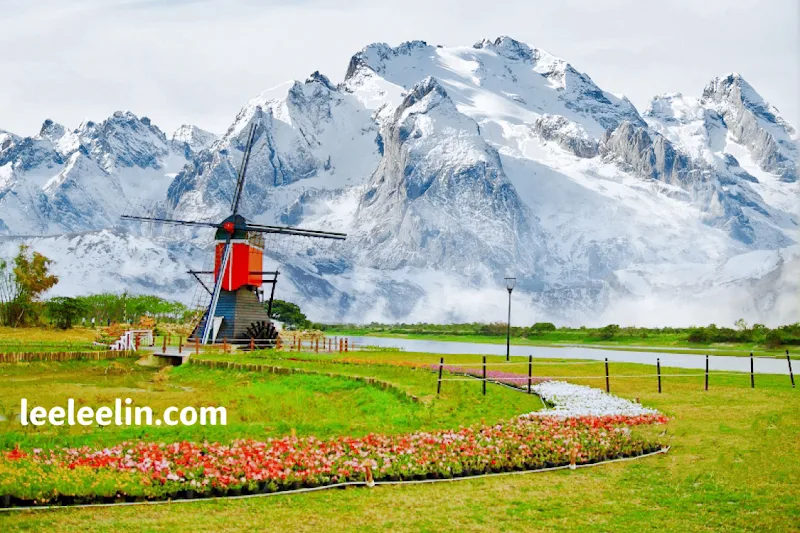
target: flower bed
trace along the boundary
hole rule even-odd
[[[539,396],[550,407],[528,414],[532,416],[583,417],[620,415],[628,417],[648,416],[657,419],[664,418],[657,410],[644,407],[640,404],[605,392],[601,389],[538,377],[531,377],[531,391]],[[527,390],[528,377],[518,373],[491,370],[487,370],[486,375],[487,380],[521,389]],[[451,374],[483,378],[483,368],[444,365],[443,369]],[[429,368],[438,371],[439,365],[430,365]]]
[[[532,387],[532,391],[543,399],[551,407],[529,414],[533,416],[551,416],[574,417],[599,416],[618,416],[635,417],[646,416],[658,418],[663,416],[655,409],[643,407],[641,404],[609,394],[600,389],[568,383],[563,381],[543,381]]]
[[[312,437],[271,439],[261,442],[248,440],[236,441],[229,444],[180,442],[171,444],[145,442],[125,443],[104,449],[80,448],[4,452],[0,459],[0,505],[29,505],[58,502],[62,504],[230,495],[277,491],[365,480],[368,468],[377,482],[467,476],[493,472],[538,469],[562,465],[591,463],[619,457],[639,455],[659,449],[661,444],[647,441],[631,433],[630,426],[665,422],[661,416],[543,417],[525,415],[500,424],[392,436],[371,434],[361,438],[342,437],[323,441]]]

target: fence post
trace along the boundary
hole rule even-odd
[[[705,365],[705,391],[708,391],[709,377],[709,358],[708,354],[706,354]]]
[[[182,336],[179,336],[178,351],[179,354],[182,354],[183,341]]]
[[[225,338],[223,338],[223,354],[227,354],[228,352],[227,339]]]
[[[529,355],[528,368],[528,394],[531,394],[532,390],[532,355]]]
[[[197,355],[199,354],[199,350],[200,342],[199,336],[196,335],[195,340],[195,355]]]
[[[167,344],[167,338],[165,335],[163,338],[162,350],[162,354],[166,354]]]
[[[317,338],[315,344],[315,353],[319,353],[319,338]]]
[[[661,393],[662,391],[661,379],[660,358],[657,358],[657,366],[658,386],[658,392]]]
[[[440,358],[438,377],[437,388],[437,395],[441,394],[440,393],[442,380],[443,364],[443,357]]]
[[[755,388],[754,379],[754,361],[753,352],[750,352],[750,374],[751,388]]]
[[[605,358],[605,371],[606,389],[606,393],[610,393],[609,371],[608,362],[608,358]]]
[[[345,338],[344,341],[344,351],[347,352],[348,352],[348,349],[349,339]]]
[[[785,352],[787,361],[792,388],[795,388],[795,383],[792,368],[789,351],[788,348]]]
[[[482,386],[483,394],[485,397],[486,393],[486,376],[487,372],[486,365],[486,356],[483,356],[482,361],[483,361],[482,380]]]

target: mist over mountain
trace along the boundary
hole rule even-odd
[[[147,118],[120,111],[100,123],[86,122],[71,130],[48,119],[35,137],[20,137],[0,129],[0,256],[9,256],[22,241],[56,260],[60,295],[123,289],[156,293],[190,302],[197,287],[185,271],[209,264],[210,230],[154,228],[119,221],[120,215],[140,205],[174,218],[215,220],[227,215],[250,124],[260,125],[250,162],[242,209],[250,221],[348,232],[345,243],[268,241],[265,270],[278,265],[282,273],[276,295],[300,303],[312,319],[334,321],[504,321],[506,300],[503,277],[516,276],[514,321],[550,320],[562,324],[625,323],[643,325],[729,323],[738,318],[769,324],[798,320],[800,267],[797,132],[739,73],[712,78],[700,95],[658,94],[641,113],[626,97],[605,91],[565,61],[506,36],[465,46],[441,47],[414,40],[394,47],[381,43],[369,45],[351,57],[344,82],[335,86],[321,73],[268,90],[244,105],[227,131],[219,136],[186,124],[169,137]]]

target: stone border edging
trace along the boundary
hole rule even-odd
[[[103,351],[71,352],[16,352],[0,353],[0,363],[14,363],[43,361],[60,362],[76,360],[105,360],[134,357],[138,354],[132,352],[116,351],[107,350]]]

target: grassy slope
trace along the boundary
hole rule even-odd
[[[664,392],[658,395],[653,377],[611,380],[612,391],[626,397],[636,397],[674,417],[669,427],[673,447],[669,455],[581,470],[491,478],[430,485],[339,490],[301,495],[145,507],[24,512],[9,516],[0,514],[0,529],[64,530],[93,529],[108,531],[131,529],[159,531],[195,530],[200,522],[206,530],[231,531],[252,528],[279,530],[357,529],[362,530],[519,530],[708,531],[735,530],[796,531],[800,518],[800,469],[797,458],[800,429],[800,391],[791,389],[787,376],[757,376],[757,388],[751,391],[747,375],[713,375],[710,392],[702,391],[702,377],[669,377],[664,380]],[[360,358],[437,360],[439,356],[418,354],[358,354]],[[597,374],[596,366],[566,365],[558,372],[577,376]],[[615,369],[627,375],[652,374],[652,369],[631,364],[614,364]],[[446,382],[442,395],[462,394],[469,383]],[[490,386],[487,398],[503,403],[502,388]],[[344,372],[364,372],[360,367],[332,364]],[[481,399],[477,382],[469,390],[477,403]],[[476,357],[462,356],[457,361],[475,361]],[[373,375],[383,370],[373,366]]]
[[[95,330],[87,328],[74,328],[66,331],[43,328],[13,328],[0,326],[0,352],[21,352],[88,351],[100,349],[92,344],[98,334]]]
[[[415,403],[409,398],[352,380],[300,374],[288,376],[211,369],[187,365],[158,371],[125,361],[14,364],[0,365],[0,412],[12,421],[22,398],[27,397],[29,405],[66,406],[67,398],[74,398],[77,407],[111,405],[116,398],[133,398],[133,405],[149,405],[158,419],[166,407],[221,405],[227,407],[228,426],[157,427],[137,428],[62,426],[23,427],[15,423],[0,423],[0,449],[10,449],[17,443],[26,448],[86,444],[108,444],[138,438],[171,441],[183,439],[224,441],[242,437],[261,438],[286,435],[293,430],[299,435],[314,435],[320,438],[341,435],[361,435],[374,431],[390,433],[410,432],[422,428],[448,427],[503,419],[542,407],[538,399],[506,390],[499,391],[501,402],[475,399],[469,386],[460,386],[438,401],[430,401],[436,385],[436,376],[429,372],[400,368],[381,369],[381,373],[365,372],[402,385],[403,389],[429,401]]]
[[[511,343],[515,345],[557,347],[561,345],[575,345],[589,348],[676,353],[691,353],[699,351],[713,355],[748,356],[751,351],[761,354],[782,355],[787,347],[776,349],[750,343],[717,343],[705,344],[691,343],[684,340],[683,335],[669,334],[652,335],[646,338],[635,336],[617,336],[610,340],[589,336],[578,331],[556,331],[543,334],[534,338],[512,337]],[[463,342],[493,344],[506,344],[505,337],[482,335],[453,335],[433,333],[428,334],[408,333],[388,333],[353,330],[325,331],[327,336],[360,336],[455,342]],[[788,347],[791,353],[793,347]]]
[[[28,341],[37,342],[61,342],[65,343],[74,342],[93,342],[97,333],[95,329],[78,327],[68,330],[63,330],[44,328],[13,328],[4,326],[0,326],[0,341],[7,341],[24,342]]]

